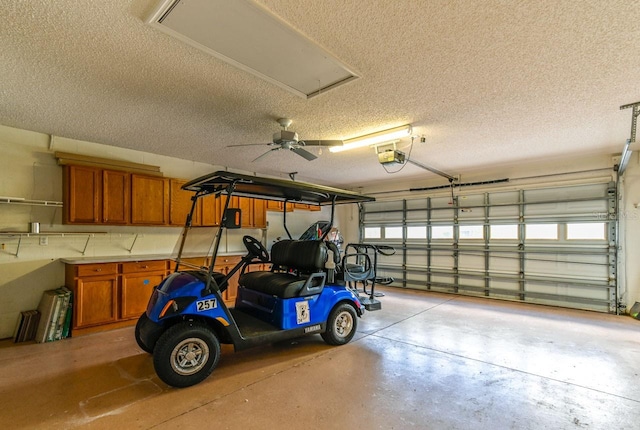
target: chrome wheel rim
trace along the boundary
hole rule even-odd
[[[353,316],[347,311],[341,311],[337,316],[335,322],[334,329],[335,333],[338,337],[343,338],[347,337],[351,332],[353,328],[353,321],[354,323]]]
[[[196,373],[204,367],[208,360],[210,351],[209,352],[209,347],[204,340],[197,338],[189,338],[182,341],[176,345],[171,354],[171,365],[174,371],[181,375],[191,375]]]

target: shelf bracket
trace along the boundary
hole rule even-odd
[[[16,259],[18,257],[20,249],[22,238],[22,236],[19,236],[18,239],[18,243],[15,255]]]
[[[90,233],[87,237],[84,248],[81,253],[84,257],[86,250],[88,246],[88,244],[92,236]]]
[[[129,253],[131,253],[134,246],[138,238],[139,234],[137,233],[136,233],[133,241],[129,249],[128,250]]]

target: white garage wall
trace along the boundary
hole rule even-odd
[[[631,157],[622,185],[622,196],[620,217],[621,231],[621,245],[623,250],[619,264],[619,276],[624,287],[625,301],[629,309],[635,302],[640,302],[640,188],[640,157],[636,151]]]

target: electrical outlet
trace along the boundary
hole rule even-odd
[[[39,240],[39,244],[43,246],[49,245],[48,244],[48,237],[46,236],[40,236]]]

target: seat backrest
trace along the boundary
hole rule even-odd
[[[311,241],[307,240],[281,240],[273,245],[271,251],[271,262],[276,265],[305,272],[315,272],[323,269],[328,257],[327,247],[324,242],[316,240]]]

